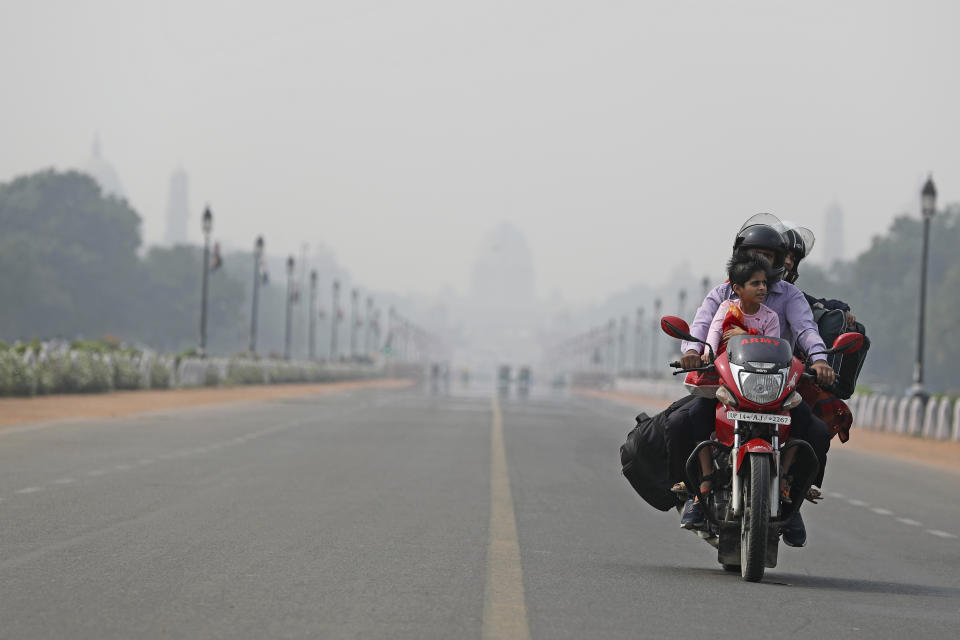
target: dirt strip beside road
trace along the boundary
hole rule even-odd
[[[314,396],[350,390],[371,388],[396,389],[412,386],[413,381],[405,379],[370,380],[307,384],[251,385],[234,387],[136,391],[125,391],[97,394],[73,395],[69,394],[28,398],[0,398],[0,427],[20,424],[82,418],[107,418],[175,408],[246,402],[275,399]]]
[[[917,462],[954,473],[960,474],[960,442],[946,441],[937,441],[893,433],[860,429],[854,424],[848,443],[841,443],[835,437],[831,444],[832,448],[842,447]],[[636,407],[635,414],[642,408],[648,407],[663,408],[671,403],[660,398],[628,393],[587,389],[578,389],[577,392],[583,395],[611,400]],[[628,411],[625,415],[625,425],[630,422],[632,415]]]

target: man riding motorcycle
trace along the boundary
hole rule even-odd
[[[773,268],[765,304],[779,315],[781,336],[793,346],[799,345],[805,353],[825,351],[826,347],[819,335],[810,306],[803,294],[797,287],[783,280],[787,248],[776,217],[768,214],[760,214],[750,219],[738,232],[733,248],[734,254],[759,255],[769,260]],[[831,434],[826,425],[814,415],[808,405],[802,403],[791,411],[793,434],[811,444],[820,464],[820,469],[814,485],[821,486]],[[687,413],[667,421],[666,434],[668,445],[674,450],[688,446],[693,441],[689,434],[693,424],[713,424],[716,401],[706,398],[694,398]],[[730,283],[723,283],[710,292],[698,309],[690,330],[691,335],[700,339],[706,339],[710,323],[721,303],[734,296]],[[798,510],[795,515],[783,528],[784,542],[791,546],[803,546],[806,541],[806,531]],[[695,368],[708,358],[701,344],[684,342],[681,346],[684,352],[680,362],[683,368]],[[835,374],[823,355],[815,355],[812,367],[816,372],[817,383],[826,386],[834,382]],[[695,504],[691,498],[685,507],[682,523],[687,526],[696,525]]]

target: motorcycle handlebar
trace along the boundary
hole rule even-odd
[[[670,362],[670,366],[674,368],[678,368],[679,370],[672,372],[673,375],[677,375],[690,372],[706,371],[714,369],[714,364],[710,363],[700,367],[690,368],[681,368],[682,366],[679,361]]]

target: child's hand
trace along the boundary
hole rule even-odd
[[[725,331],[722,336],[722,340],[728,340],[734,336],[739,335],[745,335],[749,332],[739,327],[731,327]]]

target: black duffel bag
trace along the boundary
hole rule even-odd
[[[626,441],[620,448],[620,455],[623,475],[642,499],[652,506],[662,511],[667,511],[681,504],[677,496],[670,490],[673,484],[670,478],[670,469],[669,454],[665,434],[666,421],[670,414],[687,404],[695,396],[687,396],[673,403],[668,408],[652,417],[642,412],[636,418],[636,426],[628,433]]]
[[[846,332],[856,332],[864,335],[864,344],[858,352],[851,354],[843,354],[839,353],[828,355],[827,360],[836,373],[836,380],[834,384],[823,389],[845,400],[850,398],[854,392],[858,378],[870,346],[870,341],[865,332],[865,327],[858,322],[848,325],[845,312],[841,310],[835,310],[813,309],[814,318],[817,323],[820,335],[827,348],[831,347],[836,337]]]

